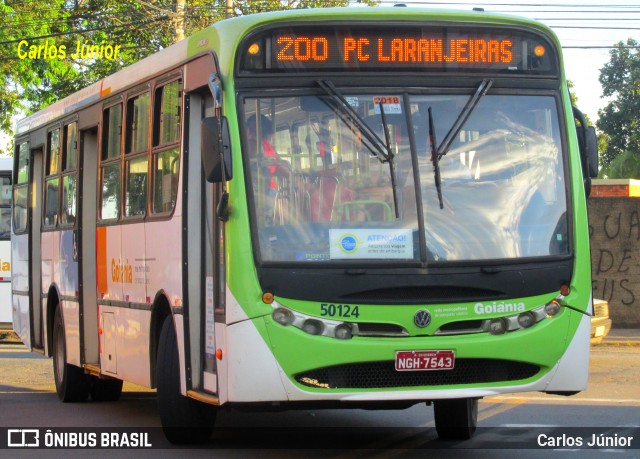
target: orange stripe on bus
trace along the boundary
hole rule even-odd
[[[110,94],[111,90],[111,87],[103,88],[104,82],[104,80],[102,80],[100,86],[100,96],[102,97]]]
[[[106,294],[108,289],[107,248],[106,227],[98,227],[96,230],[96,260],[97,264],[96,269],[98,297],[101,297]]]

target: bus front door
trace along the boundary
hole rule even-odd
[[[99,365],[98,326],[96,289],[96,215],[98,155],[98,138],[97,129],[80,131],[80,158],[81,164],[80,191],[79,195],[83,198],[80,201],[80,259],[81,263],[80,272],[80,300],[83,319],[81,325],[82,340],[85,346],[81,346],[83,354],[83,363],[88,364]]]
[[[41,233],[42,213],[42,191],[43,169],[43,149],[34,149],[31,153],[31,168],[29,193],[32,194],[29,198],[31,213],[31,218],[29,234],[30,240],[29,271],[30,286],[29,290],[30,298],[31,346],[34,349],[44,350],[43,327],[43,307],[44,303],[42,291]]]

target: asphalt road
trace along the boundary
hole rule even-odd
[[[373,411],[357,410],[310,410],[279,412],[253,412],[226,410],[220,412],[213,437],[203,448],[175,450],[164,440],[159,424],[155,402],[155,393],[127,383],[122,399],[114,403],[63,404],[56,399],[51,360],[29,352],[22,346],[5,344],[0,347],[0,436],[8,435],[9,427],[38,430],[42,441],[48,428],[55,433],[94,434],[99,445],[101,434],[147,434],[144,438],[155,450],[136,449],[135,457],[226,457],[326,457],[330,458],[453,457],[591,457],[640,458],[640,377],[640,346],[601,346],[592,349],[589,389],[575,396],[563,397],[532,393],[486,398],[479,403],[479,431],[469,442],[442,442],[436,439],[432,408],[421,404],[406,410]],[[7,456],[0,449],[0,457],[87,457],[131,457],[131,449],[64,450],[12,448]],[[609,438],[611,442],[632,436],[631,448],[618,445],[597,449],[586,446],[595,439]],[[576,448],[577,438],[584,444]]]

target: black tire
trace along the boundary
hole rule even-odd
[[[82,368],[66,363],[67,359],[65,336],[65,331],[60,307],[56,307],[53,325],[53,339],[52,343],[54,375],[56,390],[59,399],[63,402],[81,402],[87,400],[89,393],[89,381]]]
[[[477,427],[478,403],[478,399],[474,398],[466,398],[464,399],[440,400],[434,402],[434,413],[436,429],[440,440],[466,440],[471,438],[475,432]]]
[[[115,379],[102,379],[95,377],[92,378],[90,393],[93,401],[102,402],[119,401],[122,392],[123,381]]]
[[[180,370],[177,343],[172,317],[168,316],[164,321],[159,341],[157,367],[157,395],[159,415],[165,436],[172,443],[177,444],[200,443],[206,441],[211,435],[214,425],[217,412],[217,407],[202,403],[180,394]]]

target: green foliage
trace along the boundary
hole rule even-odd
[[[224,18],[227,14],[227,0],[0,0],[0,133],[13,135],[13,118],[18,112],[22,115],[32,113],[153,53],[196,31]],[[366,5],[377,5],[380,0],[234,0],[232,15],[239,15],[283,9],[340,6],[359,3]],[[79,43],[91,45],[120,45],[121,49],[116,59],[72,59],[69,55],[75,52]],[[63,45],[66,49],[66,58],[52,57],[19,58],[32,46],[45,46],[59,50]]]
[[[27,94],[21,94],[21,88],[37,88],[46,86],[51,78],[65,78],[69,71],[69,64],[58,61],[48,62],[44,60],[24,59],[18,59],[17,54],[19,42],[25,37],[51,35],[61,32],[58,24],[64,22],[67,13],[61,0],[53,0],[47,3],[41,2],[33,11],[22,2],[13,7],[8,4],[0,3],[0,13],[3,17],[0,29],[0,102],[0,129],[6,132],[11,129],[11,118],[16,109],[26,108],[22,101],[29,98]],[[50,38],[49,42],[55,45],[56,39]],[[24,11],[29,8],[28,12]]]
[[[578,99],[573,90],[574,88],[574,84],[571,80],[567,80],[567,85],[570,95],[571,105],[573,106],[577,106],[577,103]]]
[[[602,168],[599,174],[599,178],[618,179],[622,179],[631,178],[640,179],[640,156],[637,152],[625,151],[613,158],[606,166]]]
[[[611,57],[610,62],[603,67],[599,79],[602,85],[604,97],[615,97],[605,108],[599,111],[598,129],[606,135],[606,149],[600,153],[603,166],[607,167],[614,159],[623,154],[631,154],[640,155],[640,58],[639,45],[636,40],[629,38],[626,44],[619,42],[610,52]],[[627,161],[621,160],[624,165]]]
[[[603,152],[607,150],[608,144],[608,138],[607,134],[603,133],[598,133],[597,136],[597,146],[598,152]]]
[[[73,2],[62,0],[38,0],[9,2],[5,3],[0,0],[0,10],[3,17],[0,29],[0,131],[12,135],[12,117],[17,113],[28,114],[38,110],[130,64],[155,51],[161,46],[171,44],[171,38],[155,37],[159,34],[153,27],[158,18],[151,18],[145,13],[136,14],[138,6],[132,1],[120,3],[110,0],[93,0]],[[115,60],[103,59],[72,59],[79,43],[91,45],[120,44],[123,50]]]
[[[242,0],[234,2],[236,11],[243,15],[269,11],[273,11],[291,9],[318,8],[323,7],[344,7],[350,4],[360,4],[374,6],[380,2],[377,0],[359,0],[357,1],[343,0],[257,0]]]

